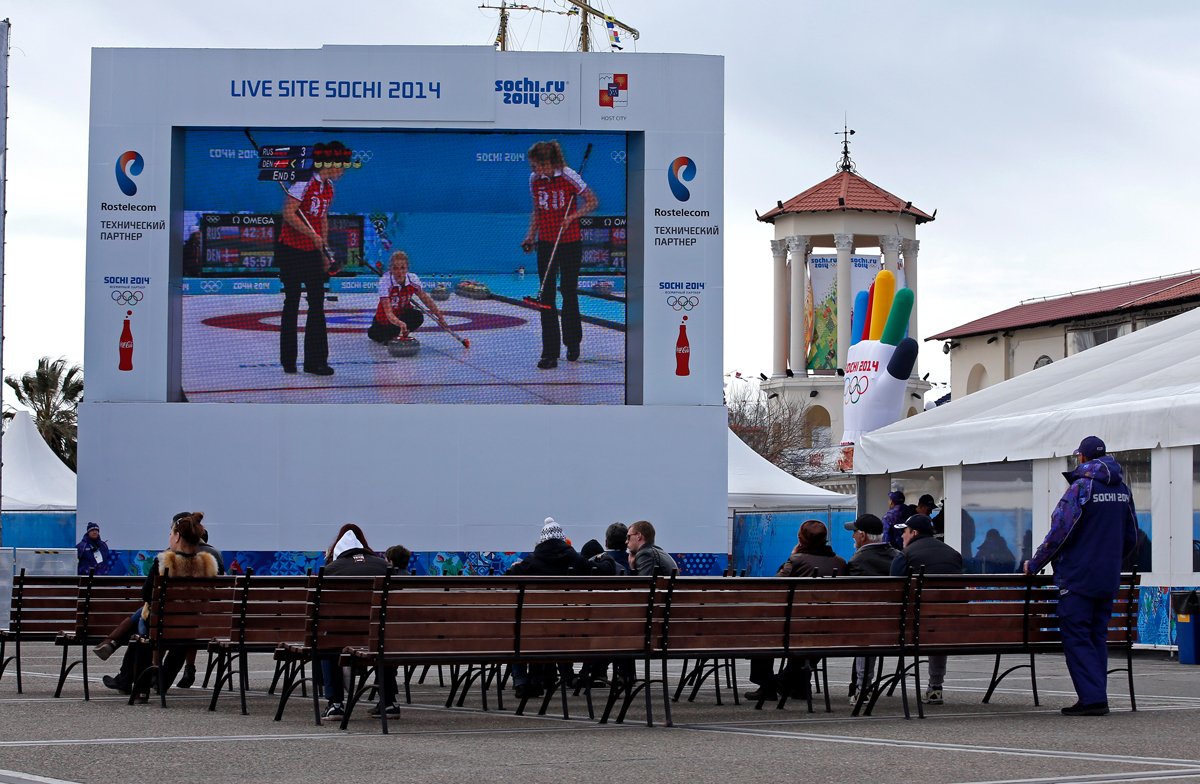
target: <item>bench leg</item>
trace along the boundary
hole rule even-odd
[[[218,700],[222,690],[224,680],[228,653],[222,652],[216,664],[216,677],[208,709],[211,712],[215,711]]]
[[[70,668],[67,665],[70,649],[69,645],[64,644],[59,676],[56,689],[54,693],[54,698],[60,698],[62,690]],[[74,664],[70,665],[73,669]]]
[[[239,652],[239,663],[238,668],[240,700],[240,707],[242,715],[248,715],[246,695],[248,688],[248,657],[246,652],[243,650]]]
[[[677,702],[680,698],[685,685],[691,682],[694,678],[695,674],[687,668],[690,660],[685,658],[682,662],[681,676],[672,699]]]
[[[84,697],[85,701],[90,701],[88,662],[88,646],[86,638],[81,642],[81,664],[83,683]]]
[[[209,647],[205,673],[202,683],[202,688],[208,688],[210,677],[213,673],[216,662],[214,657],[215,651]]]
[[[673,719],[671,709],[671,703],[669,689],[669,683],[667,677],[667,661],[665,657],[661,659],[661,668],[662,684],[664,704],[664,718],[665,726],[673,726]],[[736,685],[732,684],[729,686],[733,689],[735,704],[738,704],[737,690]],[[732,660],[726,660],[730,667],[732,667]]]

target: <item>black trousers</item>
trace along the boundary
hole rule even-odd
[[[280,327],[280,363],[286,368],[294,368],[297,363],[297,329],[300,299],[303,291],[307,301],[304,343],[304,367],[320,367],[328,364],[328,349],[327,328],[324,309],[326,274],[321,252],[300,250],[278,243],[275,247],[275,257],[278,263],[284,296]]]
[[[388,322],[382,322],[375,318],[367,331],[367,335],[371,340],[384,345],[401,334],[400,328]],[[410,307],[396,314],[399,319],[405,323],[410,334],[424,323],[424,315],[415,308]]]
[[[559,358],[560,343],[570,349],[578,349],[582,339],[582,328],[579,310],[578,283],[582,257],[581,243],[577,241],[566,243],[560,242],[553,258],[553,269],[546,275],[554,242],[539,242],[537,248],[539,280],[545,279],[540,302],[552,307],[541,312],[542,342],[542,358]],[[560,313],[554,309],[557,291],[561,291],[563,303]],[[560,335],[559,324],[560,315],[562,328]]]

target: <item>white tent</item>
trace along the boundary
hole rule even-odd
[[[1086,435],[1101,435],[1110,451],[1200,445],[1200,309],[1196,309],[1145,328],[863,436],[855,451],[856,474],[879,474],[917,468],[1046,458],[1070,455]]]
[[[29,411],[18,411],[3,435],[3,472],[0,478],[3,511],[74,511],[76,507],[76,476],[52,451],[38,432]]]
[[[835,493],[806,483],[782,470],[755,452],[730,430],[728,436],[728,508],[733,509],[794,509],[820,507],[853,508],[857,504],[854,496]]]

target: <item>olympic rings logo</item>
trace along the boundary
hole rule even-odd
[[[676,311],[689,311],[698,306],[700,301],[698,296],[680,296],[672,295],[667,297],[667,304]]]
[[[118,304],[123,305],[135,305],[144,299],[144,294],[142,291],[120,290],[113,290],[111,293],[112,300]]]
[[[351,158],[351,162],[365,163],[371,161],[373,157],[373,151],[369,150],[355,150]]]
[[[853,376],[847,376],[845,383],[845,395],[851,404],[855,404],[865,395],[868,390],[870,381],[868,377],[864,375],[855,375]]]
[[[540,97],[541,101],[555,106],[565,100],[565,95],[562,93],[542,93]]]
[[[206,223],[211,224],[216,224],[220,222],[220,216],[214,214],[208,213],[210,214],[205,214],[204,219]]]
[[[203,292],[210,293],[218,292],[221,288],[220,283],[210,280],[204,280],[200,285]]]
[[[627,155],[626,151],[622,150],[615,150],[610,153],[611,159],[615,162],[622,163],[626,161]]]

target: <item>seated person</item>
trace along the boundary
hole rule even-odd
[[[326,552],[326,564],[323,571],[326,576],[382,576],[387,574],[390,564],[371,550],[362,531],[357,525],[352,523],[343,525],[333,543]],[[324,686],[324,695],[327,701],[326,717],[340,717],[345,715],[345,682],[342,669],[336,665],[336,657],[323,657],[320,662]],[[400,707],[395,702],[396,692],[396,675],[394,667],[384,678],[382,700],[369,714],[378,718],[381,704],[390,716],[399,715]]]
[[[202,539],[202,513],[189,513],[172,520],[167,549],[157,555],[148,574],[142,590],[144,604],[114,629],[94,650],[99,659],[106,660],[118,646],[128,641],[135,631],[142,635],[147,633],[155,576],[165,571],[174,577],[216,577],[219,565],[213,556],[199,549]],[[149,665],[145,652],[132,647],[127,652],[117,677],[104,676],[104,686],[125,692],[136,686],[135,677]],[[165,683],[173,682],[185,662],[185,652],[169,650],[161,661]],[[148,698],[148,690],[138,695],[143,702]]]

